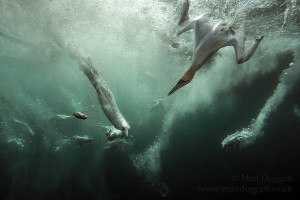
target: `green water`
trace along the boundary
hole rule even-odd
[[[279,90],[280,99],[275,98],[275,105],[266,118],[259,118],[264,135],[247,149],[227,153],[222,149],[221,142],[227,135],[247,127],[257,117],[269,98],[273,95],[279,81],[279,75],[293,63],[293,73],[299,73],[299,1],[241,1],[191,1],[190,14],[192,18],[204,12],[211,12],[213,21],[237,19],[244,30],[248,46],[257,38],[264,35],[264,39],[251,59],[243,64],[236,64],[234,49],[230,47],[223,48],[197,72],[192,82],[168,97],[168,93],[191,63],[194,44],[193,32],[189,31],[176,38],[175,34],[181,8],[182,1],[135,0],[112,1],[92,0],[87,1],[77,0],[32,0],[27,2],[16,0],[0,0],[0,128],[1,194],[4,199],[119,199],[123,197],[134,199],[178,198],[186,194],[199,198],[204,194],[198,191],[199,184],[226,184],[227,179],[207,177],[213,174],[223,177],[236,173],[244,166],[249,166],[247,173],[262,173],[259,163],[263,161],[263,156],[255,158],[256,149],[269,152],[275,158],[269,161],[270,165],[276,163],[275,155],[292,155],[288,167],[284,168],[283,176],[290,174],[299,178],[296,172],[299,162],[293,161],[299,149],[294,145],[300,138],[291,132],[291,138],[276,128],[280,121],[284,130],[299,130],[298,116],[291,109],[300,104],[297,94],[299,87],[298,77],[291,78],[292,83],[282,82],[284,90]],[[72,58],[63,46],[70,43],[82,55],[89,56],[101,71],[103,77],[114,95],[119,108],[131,127],[128,143],[110,151],[103,150],[107,142],[104,126],[111,126],[100,106],[94,89],[79,67],[76,58]],[[73,112],[82,112],[89,116],[87,120],[70,119],[66,120],[51,120],[55,115],[72,115]],[[93,137],[93,142],[80,146],[68,141],[74,135]],[[284,154],[269,149],[279,149],[283,137],[287,147],[292,139],[291,147],[283,150]],[[151,109],[156,99],[165,99],[163,106],[155,111]],[[271,176],[279,175],[280,163]],[[273,135],[278,135],[277,142],[270,142]],[[247,157],[251,157],[253,166],[249,165]],[[178,49],[171,46],[179,42]],[[238,169],[234,173],[229,169]]]

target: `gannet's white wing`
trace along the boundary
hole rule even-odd
[[[199,43],[208,32],[212,29],[212,25],[210,24],[209,23],[209,18],[210,14],[206,13],[201,15],[195,19],[194,28],[195,45],[199,44]]]

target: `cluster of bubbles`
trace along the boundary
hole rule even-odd
[[[280,81],[275,90],[273,95],[269,98],[264,106],[255,120],[253,120],[249,127],[244,129],[241,131],[237,131],[233,134],[229,135],[222,141],[222,147],[228,151],[232,150],[236,148],[238,149],[247,147],[249,145],[254,143],[257,137],[262,136],[262,129],[264,128],[265,124],[271,113],[277,109],[277,108],[299,79],[300,73],[300,66],[293,64],[295,63],[291,63],[288,69],[283,70],[281,74],[279,79]]]

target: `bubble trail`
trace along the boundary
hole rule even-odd
[[[28,133],[29,132],[31,136],[35,135],[35,133],[30,126],[26,123],[14,118],[15,117],[12,117],[14,122],[21,125],[26,128],[27,131],[28,129]]]
[[[72,45],[68,43],[65,43],[63,39],[54,33],[53,37],[57,45],[67,52],[72,59],[76,60],[80,68],[89,80],[91,84],[95,89],[102,109],[106,116],[116,129],[119,129],[121,133],[117,135],[114,131],[112,134],[107,135],[109,140],[112,140],[121,137],[127,138],[130,127],[129,123],[126,120],[123,115],[120,111],[118,107],[113,94],[109,88],[106,82],[103,78],[101,72],[95,65],[92,60],[90,56],[88,56],[84,53],[82,49],[76,48]]]
[[[290,68],[283,70],[281,74],[279,79],[279,83],[276,88],[273,95],[269,98],[264,106],[255,120],[254,119],[247,129],[246,127],[240,131],[237,131],[233,134],[227,136],[222,142],[222,146],[226,151],[230,151],[234,149],[234,148],[238,149],[246,147],[251,144],[255,142],[256,138],[262,135],[262,130],[265,125],[266,120],[267,120],[272,112],[275,111],[280,104],[284,99],[288,93],[292,90],[293,87],[297,82],[300,76],[300,67],[294,64],[295,63],[290,63]]]

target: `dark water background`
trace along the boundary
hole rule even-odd
[[[182,199],[298,199],[300,195],[300,147],[300,116],[294,111],[300,104],[300,86],[298,80],[279,106],[273,109],[262,130],[264,134],[248,147],[239,151],[226,152],[221,145],[222,140],[229,134],[246,127],[256,118],[279,83],[279,75],[293,63],[295,67],[299,67],[299,1],[191,1],[191,16],[196,16],[200,12],[211,12],[216,19],[231,18],[235,15],[242,19],[249,44],[258,36],[265,34],[265,38],[253,57],[242,65],[236,65],[232,48],[225,48],[197,73],[193,82],[170,97],[165,96],[191,61],[191,53],[193,49],[193,33],[188,33],[178,38],[174,37],[174,32],[179,15],[181,1],[95,1],[33,1],[26,2],[0,0],[0,113],[0,199]],[[75,62],[57,44],[56,35],[82,49],[96,63],[114,94],[119,107],[131,126],[130,144],[122,149],[107,151],[101,150],[106,142],[105,133],[98,124],[110,125],[100,107],[94,90]],[[76,111],[82,111],[88,115],[88,120],[82,121],[76,119],[56,121],[48,120],[58,114],[68,115]],[[75,135],[87,135],[94,138],[93,142],[82,146],[74,144],[62,145],[63,141]],[[168,102],[163,109],[150,111],[152,100],[168,98]],[[13,117],[29,125],[36,135],[31,136],[25,128],[14,122]],[[22,145],[8,141],[13,138],[23,140]],[[172,41],[180,43],[178,50],[171,47]]]

